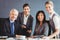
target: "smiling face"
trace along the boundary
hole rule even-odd
[[[50,4],[46,4],[45,7],[46,7],[46,11],[49,13],[52,13],[53,9],[53,6]]]
[[[28,6],[24,7],[23,10],[25,15],[29,15],[30,13],[30,7]]]
[[[17,19],[18,15],[18,11],[16,9],[12,9],[10,12],[10,16],[9,14],[10,20],[15,21]]]
[[[46,11],[50,14],[54,11],[54,5],[52,1],[47,1],[45,4]]]
[[[44,16],[42,12],[40,13],[39,13],[37,17],[40,22],[42,22],[44,20]]]

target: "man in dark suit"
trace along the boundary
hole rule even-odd
[[[17,34],[18,34],[19,23],[17,22],[18,12],[16,9],[11,9],[9,16],[10,17],[6,19],[5,22],[4,26],[5,36],[11,37],[15,37],[16,35]]]
[[[23,7],[23,12],[21,13],[19,13],[19,20],[21,28],[20,30],[20,34],[23,35],[27,36],[28,38],[30,36],[32,29],[33,22],[33,18],[30,14],[30,6],[28,4],[24,4]]]

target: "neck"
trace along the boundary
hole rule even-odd
[[[42,24],[42,20],[40,23],[40,27]]]
[[[53,9],[51,13],[50,11],[50,15],[54,13],[55,11]]]
[[[13,20],[9,20],[13,22],[15,21]]]
[[[25,14],[23,14],[27,17],[29,15]]]

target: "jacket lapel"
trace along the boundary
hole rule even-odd
[[[21,21],[23,25],[24,19],[24,14],[23,12],[21,17],[22,17]]]
[[[28,25],[30,21],[30,14],[29,17],[28,17],[26,25]]]

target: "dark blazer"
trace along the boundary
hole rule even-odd
[[[26,35],[27,34],[26,31],[28,30],[32,30],[33,20],[33,18],[30,14],[27,21],[27,22],[25,26],[28,28],[24,29],[21,28],[20,30],[22,31],[21,33],[22,35]],[[22,12],[23,13],[19,13],[19,20],[20,26],[25,25],[23,24],[24,20],[24,13]],[[27,36],[31,36],[29,34],[29,32]],[[21,29],[22,29],[23,30],[21,30]]]
[[[6,36],[11,37],[15,37],[16,34],[18,34],[19,22],[18,24],[17,19],[14,23],[15,31],[14,29],[15,34],[13,35],[11,35],[10,23],[10,22],[9,18],[7,18],[4,23],[5,23],[4,26],[5,37]]]

